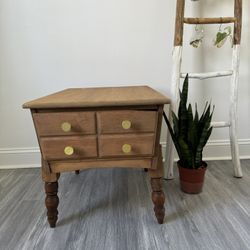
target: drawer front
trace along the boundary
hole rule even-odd
[[[65,137],[44,137],[40,138],[40,144],[44,160],[50,160],[71,159],[79,159],[86,158],[97,157],[97,141],[96,136],[69,136]]]
[[[37,132],[39,136],[59,135],[63,135],[86,134],[96,134],[95,116],[95,112],[59,112],[57,113],[34,113],[33,118],[36,126]]]
[[[128,133],[149,132],[154,132],[156,128],[157,111],[147,111],[125,110],[121,110],[119,111],[102,111],[97,113],[98,127],[99,133],[105,134],[112,133]]]
[[[154,154],[154,143],[155,135],[151,133],[147,134],[128,135],[130,134],[124,135],[100,135],[99,140],[99,153],[101,157],[116,156],[120,156],[124,157],[129,156],[140,156],[144,155],[146,156],[150,156]]]

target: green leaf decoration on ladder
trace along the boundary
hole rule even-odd
[[[232,35],[231,37],[232,29],[230,26],[228,26],[224,28],[224,32],[223,32],[219,30],[216,35],[216,38],[214,42],[214,46],[218,47],[216,48],[221,48],[225,43],[228,37],[230,37],[232,41]]]

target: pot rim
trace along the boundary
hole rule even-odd
[[[204,161],[202,161],[202,165],[198,168],[188,168],[181,165],[181,161],[179,159],[177,162],[178,169],[179,168],[191,170],[196,170],[197,171],[198,170],[207,169],[207,163]]]

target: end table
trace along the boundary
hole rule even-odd
[[[149,176],[151,177],[152,195],[152,199],[154,206],[155,215],[159,224],[163,223],[165,212],[164,205],[165,197],[162,188],[163,167],[160,143],[160,138],[163,108],[164,104],[170,103],[170,99],[164,96],[158,92],[147,86],[130,86],[126,87],[84,88],[74,88],[68,89],[26,103],[22,106],[31,110],[41,152],[42,162],[42,178],[45,183],[46,203],[48,221],[51,227],[55,227],[58,216],[58,209],[59,199],[57,195],[58,189],[58,180],[61,172],[74,171],[79,174],[79,170],[91,168],[106,168],[110,167],[137,168],[148,169]]]

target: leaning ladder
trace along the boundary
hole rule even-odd
[[[171,94],[172,102],[170,106],[171,109],[176,112],[179,98],[179,93],[180,79],[185,77],[186,73],[181,73],[182,46],[183,42],[183,28],[184,24],[211,24],[234,23],[234,28],[232,62],[232,69],[230,70],[216,72],[196,73],[189,73],[189,78],[200,79],[200,80],[218,77],[231,76],[230,103],[229,122],[213,122],[212,124],[214,128],[223,127],[229,127],[230,135],[231,154],[235,177],[242,177],[242,172],[240,163],[238,142],[237,137],[237,104],[238,90],[239,70],[240,48],[241,35],[242,17],[242,0],[234,0],[234,17],[203,18],[188,18],[184,17],[185,4],[185,0],[177,0],[176,11],[174,46],[173,57],[173,66],[171,88]],[[165,178],[169,179],[173,179],[173,163],[174,159],[173,144],[172,140],[168,131],[167,138],[167,145],[165,157]]]

